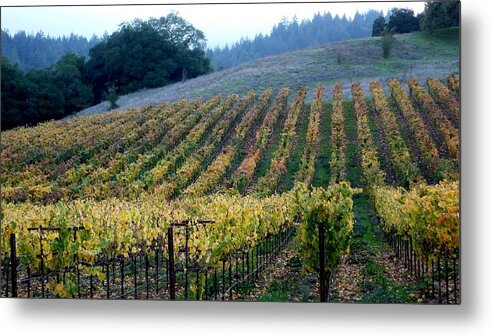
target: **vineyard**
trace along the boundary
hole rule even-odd
[[[258,94],[216,96],[206,100],[181,100],[117,112],[73,118],[2,132],[1,293],[5,297],[207,300],[272,300],[271,279],[283,273],[277,282],[286,284],[295,275],[300,282],[284,301],[460,303],[460,210],[459,195],[460,141],[460,77],[454,74],[441,81],[436,78],[399,80],[373,81],[366,93],[358,81],[347,87],[338,82],[332,87],[318,86],[311,92],[305,87],[264,90]],[[304,288],[301,297],[292,294]]]

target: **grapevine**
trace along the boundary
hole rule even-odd
[[[423,111],[431,117],[438,129],[444,140],[451,155],[457,160],[459,160],[459,132],[451,123],[434,101],[430,95],[420,86],[418,80],[414,78],[407,80],[412,94],[422,107]]]
[[[427,79],[427,83],[432,93],[436,98],[436,100],[448,109],[455,118],[459,120],[460,116],[460,108],[458,100],[454,97],[450,90],[440,82],[437,78],[430,77]]]
[[[244,159],[236,170],[233,176],[233,181],[234,187],[241,191],[249,184],[254,174],[255,169],[262,153],[266,147],[269,138],[281,112],[285,109],[290,90],[288,88],[284,88],[279,93],[276,99],[275,105],[268,111],[263,120],[262,124],[256,134],[255,142],[252,148],[248,152],[246,158]]]
[[[341,83],[337,83],[334,88],[333,93],[333,106],[332,119],[331,142],[332,149],[330,163],[331,183],[334,183],[345,180],[346,176],[346,160],[345,151],[346,143],[344,125],[345,121],[344,120],[343,93],[342,91],[343,87]]]
[[[354,101],[354,105],[357,121],[357,134],[360,158],[364,182],[371,195],[375,187],[384,185],[385,179],[385,173],[381,170],[377,151],[373,141],[368,123],[368,112],[363,90],[359,82],[352,84],[352,93]]]
[[[271,161],[269,171],[267,171],[266,175],[259,179],[256,190],[262,194],[267,195],[275,192],[281,177],[287,170],[286,163],[291,153],[296,135],[296,127],[298,118],[304,106],[304,99],[307,93],[307,88],[301,87],[298,91],[296,96],[291,106],[283,127],[283,130],[280,136],[280,142]]]
[[[414,109],[407,95],[397,80],[390,80],[388,83],[390,87],[392,95],[398,107],[407,121],[424,159],[430,170],[435,173],[437,169],[439,161],[439,155],[436,147],[430,136],[427,127],[426,127],[422,118]]]
[[[299,170],[296,180],[309,185],[313,177],[315,170],[315,164],[319,149],[320,135],[319,127],[322,111],[323,113],[323,99],[325,92],[325,88],[322,86],[318,86],[315,90],[313,100],[311,104],[311,109],[309,117],[309,122],[306,137],[306,143]]]
[[[456,257],[459,247],[459,183],[444,180],[436,185],[419,184],[407,191],[401,188],[387,187],[377,189],[375,193],[375,204],[376,210],[383,223],[383,228],[387,233],[408,236],[412,238],[416,251],[425,258],[435,258],[439,256]]]
[[[388,144],[390,153],[391,161],[396,172],[401,181],[407,184],[411,183],[417,178],[418,170],[415,164],[411,159],[410,153],[406,144],[402,138],[399,129],[394,113],[390,109],[385,95],[378,81],[373,81],[370,86],[372,93],[376,111],[380,116]]]
[[[447,77],[447,81],[449,89],[453,91],[459,98],[460,95],[460,81],[458,76],[453,74],[449,74]]]

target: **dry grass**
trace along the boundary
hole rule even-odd
[[[370,80],[379,79],[384,83],[387,79],[395,77],[403,81],[410,77],[425,78],[430,75],[443,79],[449,73],[459,71],[459,40],[456,33],[450,34],[443,38],[439,36],[429,36],[423,33],[396,35],[396,42],[390,58],[386,59],[382,57],[381,41],[377,38],[369,38],[344,41],[300,50],[264,58],[183,82],[159,88],[139,91],[119,98],[119,110],[167,101],[175,101],[182,98],[199,98],[206,99],[217,94],[226,94],[234,92],[242,95],[251,89],[258,93],[270,87],[276,91],[285,86],[295,89],[301,86],[306,86],[310,89],[323,82],[329,89],[335,82],[340,81],[346,84],[344,95],[350,95],[350,83],[355,80],[361,81],[363,88],[367,90]],[[105,102],[79,112],[79,116],[106,111],[110,103]],[[330,97],[333,93],[327,92],[325,97]],[[343,61],[338,59],[343,53]],[[308,96],[306,102],[313,98]]]

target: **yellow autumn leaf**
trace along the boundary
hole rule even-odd
[[[60,295],[63,292],[64,286],[62,283],[57,283],[54,288],[54,292],[56,295]]]

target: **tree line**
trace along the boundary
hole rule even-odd
[[[29,34],[24,31],[19,31],[14,34],[10,34],[9,31],[1,30],[1,36],[2,46],[1,55],[6,58],[11,62],[18,65],[21,70],[25,72],[34,69],[38,70],[49,67],[55,63],[66,53],[71,52],[79,56],[83,56],[87,58],[89,55],[89,50],[97,44],[108,38],[107,33],[100,37],[93,35],[90,39],[72,33],[68,36],[56,37],[52,37],[42,32],[34,34]]]
[[[414,14],[413,10],[405,8],[395,8],[390,11],[387,18],[380,16],[373,21],[372,36],[381,36],[389,33],[394,34],[408,33],[421,30],[431,32],[437,29],[453,27],[459,26],[460,20],[460,6],[458,1],[444,1],[440,2],[426,2],[424,12],[417,15]]]
[[[324,14],[316,13],[311,20],[305,19],[300,22],[295,15],[290,21],[284,17],[279,23],[274,26],[269,34],[264,35],[260,33],[252,39],[247,38],[243,38],[229,47],[228,45],[222,48],[217,47],[207,50],[207,55],[211,60],[212,64],[215,69],[221,69],[231,67],[266,56],[276,55],[282,53],[322,44],[350,39],[369,37],[371,36],[373,23],[375,19],[383,15],[381,11],[370,10],[362,14],[357,12],[352,19],[348,19],[345,15],[341,17],[337,15],[333,16],[329,12]]]
[[[290,21],[285,17],[273,27],[268,35],[258,34],[252,39],[242,38],[231,46],[220,48],[207,49],[207,55],[211,60],[214,69],[218,70],[231,67],[260,58],[300,49],[312,46],[345,40],[383,35],[383,32],[386,28],[388,33],[394,34],[407,33],[421,30],[432,31],[436,29],[457,26],[459,22],[459,1],[444,1],[440,2],[426,2],[425,11],[417,15],[411,9],[401,8],[394,8],[385,15],[380,11],[370,10],[365,13],[356,12],[353,18],[349,19],[345,16],[340,17],[337,15],[333,17],[331,13],[315,14],[311,20],[305,19],[300,22],[295,15]]]

